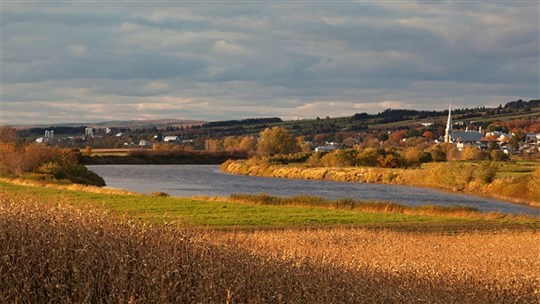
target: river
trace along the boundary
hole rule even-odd
[[[226,174],[221,172],[218,165],[92,165],[87,167],[103,177],[109,187],[122,188],[130,191],[149,194],[154,191],[163,192],[176,196],[194,196],[198,195],[215,196],[227,196],[233,193],[263,193],[282,196],[309,195],[320,196],[329,199],[350,198],[358,200],[370,200],[394,202],[412,206],[428,204],[441,205],[467,205],[476,207],[483,211],[497,211],[507,213],[535,215],[540,217],[540,209],[506,202],[494,199],[455,193],[451,193],[432,189],[393,185],[341,182],[267,178]]]

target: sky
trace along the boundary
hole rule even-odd
[[[444,110],[450,102],[455,107],[495,106],[517,99],[537,99],[540,95],[540,9],[538,1],[269,1],[100,1],[84,2],[44,1],[22,2],[1,0],[1,124],[50,124],[64,122],[94,122],[114,120],[164,119],[224,120],[257,117],[280,117],[287,120],[347,116],[362,112],[377,113],[390,107],[424,110]]]

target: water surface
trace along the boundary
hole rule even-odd
[[[307,195],[320,196],[329,199],[350,198],[360,200],[373,200],[394,202],[412,206],[428,204],[443,205],[467,205],[476,207],[484,211],[498,211],[506,213],[519,213],[533,215],[540,215],[540,209],[482,197],[452,193],[430,189],[404,186],[376,184],[305,180],[283,179],[234,175],[221,172],[218,165],[93,165],[87,167],[103,177],[108,186],[146,194],[156,191],[164,192],[176,196],[193,196],[197,195],[218,196],[228,196],[232,193],[263,193],[282,196]]]

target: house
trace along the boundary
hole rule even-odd
[[[513,136],[510,134],[508,134],[502,133],[497,139],[499,143],[505,143],[509,141]]]
[[[178,136],[165,136],[163,139],[164,142],[178,142],[182,139]]]
[[[140,140],[139,145],[139,147],[144,148],[152,148],[153,144],[145,140]]]
[[[333,145],[327,145],[325,146],[320,146],[315,148],[315,152],[328,152],[333,151],[337,149],[337,147]]]
[[[540,133],[536,134],[537,133],[527,133],[526,136],[526,141],[531,142],[535,142],[539,140],[540,140]]]

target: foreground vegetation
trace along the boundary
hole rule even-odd
[[[0,303],[82,302],[179,303],[348,303],[361,301],[367,303],[412,302],[447,303],[537,303],[540,299],[538,220],[521,218],[490,219],[472,216],[427,216],[412,218],[395,210],[387,213],[347,210],[338,206],[334,209],[290,205],[295,201],[237,195],[229,202],[201,201],[160,196],[145,196],[85,187],[93,192],[22,186],[0,183]],[[245,229],[223,230],[195,229],[193,218],[182,215],[211,213],[195,225],[214,225],[214,217],[233,217],[236,222],[262,210],[270,210],[266,218],[289,212],[291,217],[312,218],[318,213],[323,219],[337,213],[331,222],[352,215],[360,218],[371,213],[382,226],[385,215],[397,215],[399,219],[409,221],[440,221],[460,225],[472,219],[495,226],[496,222],[520,225],[525,229],[511,230],[497,228],[479,233],[474,230],[454,234],[394,232],[387,230],[320,226],[316,229],[270,230]],[[172,224],[170,214],[175,207],[179,210],[177,226]],[[159,216],[170,219],[149,226],[147,220]],[[307,217],[300,210],[311,210],[315,213]],[[234,212],[222,211],[233,208],[240,208]],[[309,200],[298,205],[310,205]],[[283,227],[275,222],[272,227]]]

